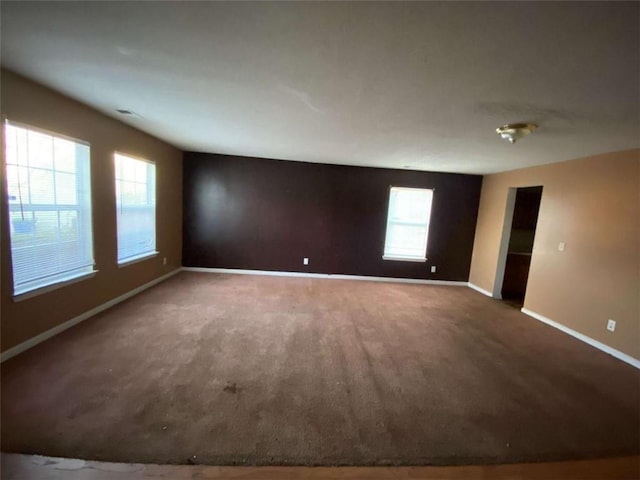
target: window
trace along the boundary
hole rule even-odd
[[[391,187],[390,192],[386,234],[383,259],[387,260],[426,261],[426,254],[429,224],[432,204],[433,190],[425,189],[398,187]]]
[[[93,253],[91,206],[90,167],[90,149],[88,144],[5,121],[5,143],[6,173],[14,295],[19,295],[38,289],[74,279],[92,273],[94,264]]]
[[[149,161],[133,158],[115,153],[115,178],[117,217],[117,258],[120,265],[129,263],[156,254],[156,232],[155,165]]]

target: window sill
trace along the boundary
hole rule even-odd
[[[427,260],[426,258],[416,257],[404,257],[386,256],[382,256],[383,260],[398,261],[425,263]]]
[[[98,272],[98,270],[94,270],[87,273],[83,273],[77,276],[68,278],[68,279],[59,281],[50,285],[45,286],[13,295],[13,302],[20,302],[67,286],[94,277]]]
[[[127,266],[147,260],[157,256],[159,254],[158,250],[153,252],[150,252],[134,257],[129,258],[123,261],[118,263],[118,268],[126,267]]]

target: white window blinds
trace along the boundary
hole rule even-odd
[[[37,289],[73,279],[92,272],[94,263],[92,233],[90,165],[90,149],[87,144],[41,131],[36,129],[5,122],[5,145],[6,173],[14,295],[19,295]]]
[[[433,192],[431,189],[424,189],[400,187],[391,187],[390,192],[385,244],[383,258],[390,260],[426,261],[426,253]]]
[[[155,253],[156,243],[156,226],[155,165],[149,161],[137,159],[115,153],[115,176],[117,219],[117,256],[119,264],[128,263]]]

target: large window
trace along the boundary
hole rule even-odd
[[[426,261],[426,255],[429,225],[433,194],[433,190],[429,189],[408,188],[402,187],[391,187],[390,191],[386,235],[383,258],[387,260]]]
[[[156,219],[155,178],[155,165],[149,161],[133,158],[115,153],[115,177],[117,216],[117,256],[119,264],[124,264],[148,257],[156,253]]]
[[[90,171],[90,147],[84,143],[5,121],[5,145],[6,173],[14,295],[20,295],[34,290],[74,279],[92,273],[94,264],[92,234]]]

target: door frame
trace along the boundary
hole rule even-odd
[[[498,299],[502,299],[502,290],[506,265],[509,244],[517,191],[518,187],[508,187],[507,197],[501,237],[497,261],[496,270],[492,292],[492,297]]]

